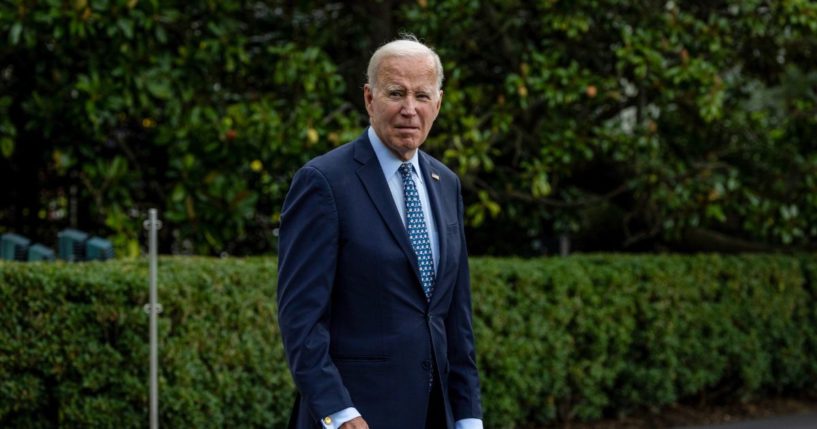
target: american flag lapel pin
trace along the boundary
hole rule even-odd
[[[432,179],[436,181],[438,181],[440,180],[440,176],[437,174],[432,172],[431,175]]]

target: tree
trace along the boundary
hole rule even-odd
[[[67,224],[70,201],[77,201],[79,226],[113,233],[118,250],[137,254],[141,219],[148,207],[160,207],[166,225],[164,241],[176,252],[215,253],[269,251],[278,210],[294,168],[314,154],[350,138],[349,130],[359,128],[344,95],[345,82],[321,44],[334,36],[320,31],[337,13],[333,6],[292,8],[281,4],[222,2],[75,2],[68,8],[61,1],[3,6],[1,25],[11,42],[2,49],[4,105],[12,120],[4,123],[5,181],[16,180],[3,221],[35,234],[54,229],[53,224]]]
[[[813,247],[815,235],[814,178],[814,146],[809,135],[815,124],[815,32],[817,28],[817,4],[805,1],[765,2],[656,2],[597,1],[482,2],[464,1],[429,2],[428,7],[406,7],[407,24],[431,40],[438,40],[449,71],[441,129],[429,145],[459,167],[471,196],[469,212],[477,237],[488,252],[522,253],[549,245],[547,237],[569,232],[584,249],[639,250],[662,248],[701,250],[775,249],[780,246]],[[497,234],[510,235],[513,239],[496,241]]]
[[[0,224],[33,235],[47,235],[68,223],[114,235],[119,252],[137,254],[141,219],[147,207],[160,207],[166,222],[163,240],[175,252],[244,254],[275,250],[274,230],[291,175],[307,159],[357,136],[367,124],[360,90],[368,57],[375,48],[401,31],[412,31],[439,51],[446,70],[443,110],[425,148],[457,170],[463,179],[472,253],[529,255],[553,252],[558,236],[570,235],[577,250],[755,250],[813,248],[817,234],[817,158],[811,136],[816,121],[817,5],[808,1],[629,2],[610,0],[488,2],[479,0],[344,2],[170,2],[124,1],[26,2],[0,6],[0,32],[9,38],[0,50],[0,180],[16,185],[3,196]]]

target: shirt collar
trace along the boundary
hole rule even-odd
[[[385,176],[388,181],[393,175],[397,173],[399,168],[404,161],[397,157],[380,139],[372,127],[369,127],[367,132],[374,151]],[[422,177],[420,173],[419,158],[418,156],[419,150],[417,150],[412,158],[407,162],[411,162],[418,177],[422,180]]]

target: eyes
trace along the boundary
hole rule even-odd
[[[405,97],[407,93],[406,90],[398,89],[387,90],[387,94],[390,99],[397,100],[401,99]],[[423,91],[419,91],[414,93],[414,97],[418,100],[423,101],[431,101],[432,97],[431,97],[430,93]]]

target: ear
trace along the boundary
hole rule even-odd
[[[438,114],[439,114],[442,102],[443,95],[443,91],[439,89],[439,94],[435,104],[435,109],[434,116],[435,120]]]
[[[438,112],[440,110],[443,97],[443,90],[439,90],[439,94],[436,107]]]
[[[372,104],[373,98],[373,89],[368,83],[363,86],[364,99],[364,103],[367,111],[370,117],[372,116],[373,112]]]

